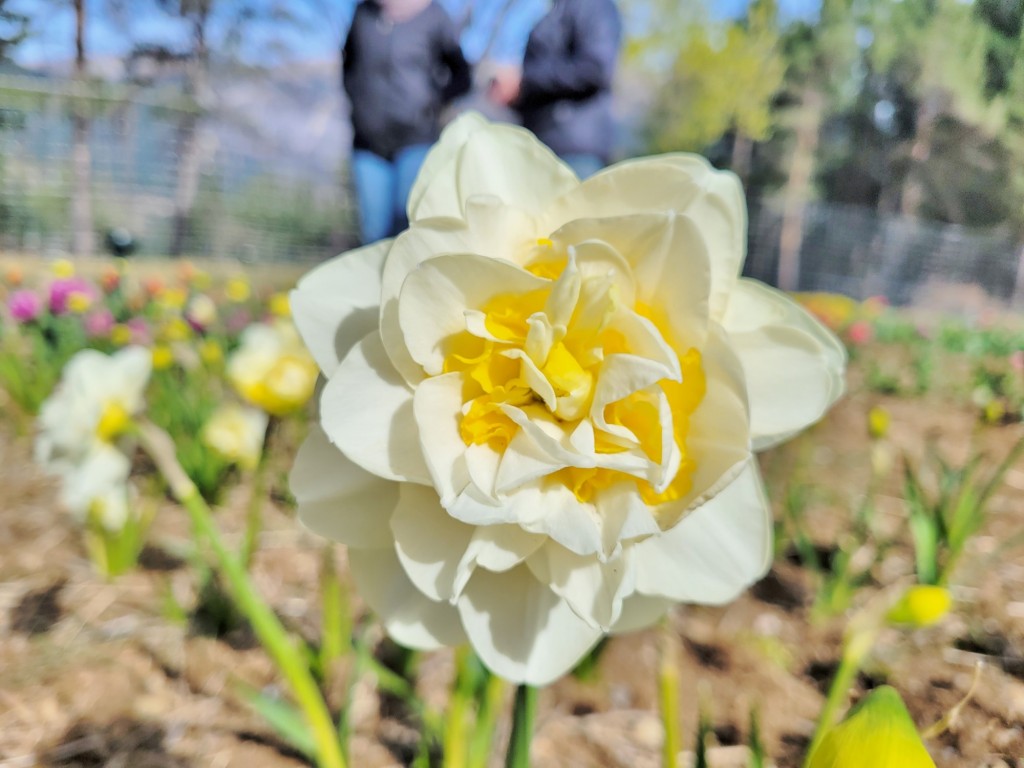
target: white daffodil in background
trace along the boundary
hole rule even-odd
[[[262,453],[269,417],[264,411],[229,403],[221,406],[212,414],[202,429],[201,437],[203,442],[229,461],[236,463],[244,469],[254,469],[258,464]]]
[[[747,233],[740,182],[695,156],[671,155],[620,163],[582,183],[528,132],[468,115],[451,124],[428,157],[409,198],[410,228],[397,238],[347,253],[308,274],[292,295],[293,319],[327,379],[320,406],[320,422],[298,454],[291,481],[305,524],[347,545],[355,583],[397,641],[420,649],[468,641],[491,670],[512,681],[543,685],[569,670],[604,634],[652,624],[675,602],[726,603],[763,574],[769,563],[772,523],[752,451],[772,445],[818,420],[842,392],[845,353],[837,339],[788,297],[759,283],[739,278]]]
[[[272,415],[281,416],[295,411],[305,405],[313,393],[318,373],[316,364],[303,344],[291,322],[282,319],[272,324],[253,324],[242,333],[239,347],[231,356],[227,364],[228,379],[243,399]]]

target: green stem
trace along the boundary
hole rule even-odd
[[[804,764],[805,768],[809,763],[812,755],[824,737],[835,722],[838,711],[845,701],[849,690],[865,658],[873,645],[878,629],[872,625],[850,634],[844,646],[843,655],[830,687],[813,736],[807,751]]]
[[[455,650],[456,670],[456,681],[444,719],[443,751],[445,768],[466,768],[468,755],[467,721],[472,691],[468,689],[469,672],[467,668],[470,650],[466,645]]]
[[[258,638],[289,684],[292,692],[307,721],[317,747],[317,757],[319,768],[346,768],[331,715],[303,656],[273,612],[259,594],[241,562],[224,544],[213,522],[209,508],[176,460],[173,443],[165,433],[152,425],[140,425],[139,433],[144,446],[169,484],[173,493],[189,514],[196,532],[207,540],[242,612],[251,623]]]
[[[469,764],[470,768],[486,768],[493,740],[498,717],[502,707],[502,701],[505,691],[505,683],[503,679],[495,675],[491,675],[486,684],[484,695],[479,707],[475,728],[470,747],[470,753]]]
[[[505,764],[505,768],[529,768],[530,764],[529,756],[537,705],[538,688],[520,683],[516,690],[513,714],[513,726]]]
[[[665,735],[663,746],[663,768],[676,768],[679,754],[682,748],[682,741],[680,731],[680,717],[679,686],[680,676],[675,644],[672,638],[668,627],[664,627],[661,648],[661,657],[659,673],[659,696],[661,717]]]

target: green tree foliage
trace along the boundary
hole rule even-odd
[[[656,151],[685,150],[703,150],[731,131],[751,141],[763,141],[772,134],[772,100],[782,84],[785,68],[780,49],[776,9],[774,0],[759,0],[752,4],[745,23],[736,22],[722,26],[696,23],[690,26],[686,41],[673,62],[670,76],[661,88],[651,118],[650,143]]]

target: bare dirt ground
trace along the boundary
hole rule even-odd
[[[0,439],[0,767],[69,766],[272,768],[307,765],[239,700],[239,682],[272,691],[276,679],[268,659],[244,632],[220,639],[203,636],[167,610],[174,600],[187,607],[195,597],[192,576],[182,557],[189,529],[183,512],[162,500],[142,568],[109,584],[93,574],[75,525],[56,507],[55,486],[31,464],[31,439],[1,420]],[[884,632],[853,696],[885,680],[901,690],[919,727],[935,722],[968,691],[977,662],[985,663],[975,695],[954,730],[929,744],[939,768],[1024,767],[1024,555],[1024,470],[1017,465],[992,503],[990,518],[957,571],[954,612],[933,629]],[[708,701],[718,743],[727,746],[745,742],[751,708],[759,709],[765,742],[777,767],[798,767],[839,655],[844,621],[810,622],[815,580],[782,548],[768,577],[730,606],[678,608],[670,617],[681,659],[683,733],[692,745],[699,702]],[[764,456],[762,462],[778,514],[784,486],[802,482],[816,489],[807,511],[815,541],[826,551],[849,526],[851,511],[865,494],[871,469],[864,415],[873,404],[882,403],[892,414],[892,453],[919,457],[930,443],[960,462],[974,446],[1001,457],[1024,432],[1021,425],[981,428],[969,408],[937,395],[914,400],[883,397],[865,392],[854,369],[850,394],[825,421],[801,438]],[[659,766],[662,731],[657,715],[658,631],[651,631],[611,639],[591,680],[564,679],[542,692],[533,764],[543,767]],[[317,573],[325,542],[299,528],[282,492],[288,457],[281,455],[254,569],[259,587],[288,625],[312,640],[318,633]],[[356,686],[352,764],[358,768],[401,765],[411,756],[417,733],[383,701],[368,678]],[[872,583],[858,594],[858,605],[912,574],[912,558],[895,467],[877,497],[879,526],[902,540],[872,569]],[[452,672],[451,653],[437,653],[421,660],[417,685],[429,705],[442,709]],[[238,540],[249,490],[233,488],[217,517],[223,531]],[[507,723],[495,743],[493,765],[499,765]],[[342,668],[330,692],[338,701],[346,672]],[[345,572],[345,550],[336,548],[337,565]],[[365,613],[356,596],[353,610]]]

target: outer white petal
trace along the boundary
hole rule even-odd
[[[590,626],[580,619],[563,600],[534,578],[527,567],[522,565],[504,573],[493,573],[480,568],[475,572],[457,604],[465,630],[475,651],[492,671],[511,682],[540,686],[548,684],[572,669],[602,635],[601,630]]]
[[[398,643],[416,649],[427,650],[464,643],[465,637],[456,609],[448,603],[432,601],[417,590],[404,571],[393,549],[349,549],[348,557],[352,575],[360,594],[381,619],[390,636]]]
[[[620,614],[624,597],[633,592],[635,584],[635,572],[631,550],[626,550],[607,560],[601,560],[597,555],[579,556],[550,541],[527,560],[528,566],[538,580],[549,585],[554,592],[565,600],[577,615],[590,625],[606,631],[617,621]]]
[[[602,543],[605,556],[610,556],[621,542],[661,534],[661,529],[651,513],[651,508],[640,498],[635,482],[625,481],[616,484],[602,491],[597,500],[598,509],[602,523]]]
[[[466,310],[478,310],[494,297],[506,293],[520,294],[549,287],[550,282],[533,275],[512,263],[475,255],[440,256],[423,263],[408,275],[399,297],[399,321],[405,344],[412,358],[432,376],[442,372],[445,355],[442,343],[453,335],[466,330]]]
[[[456,595],[455,583],[459,567],[475,529],[452,518],[441,506],[435,489],[402,483],[398,504],[390,522],[398,557],[411,581],[425,596],[436,601],[451,601]]]
[[[150,376],[152,364],[152,354],[147,348],[132,345],[116,353],[111,358],[105,372],[103,386],[107,388],[108,397],[113,394],[129,413],[136,413],[142,408],[144,392]]]
[[[496,524],[476,527],[469,545],[459,565],[455,585],[455,593],[460,594],[477,566],[495,572],[507,571],[523,562],[549,539],[545,535],[529,533],[517,525]]]
[[[536,214],[544,212],[550,201],[576,187],[578,181],[571,169],[530,133],[522,128],[504,124],[489,124],[468,130],[461,128],[442,134],[437,152],[439,158],[430,162],[421,184],[417,182],[410,197],[409,208],[410,221],[440,216],[461,218],[465,213],[464,202],[474,195],[492,195],[507,203]],[[455,144],[461,145],[453,152]]]
[[[438,492],[443,506],[450,509],[457,496],[463,492],[470,481],[469,471],[465,458],[467,447],[461,437],[459,428],[461,415],[463,376],[458,372],[426,379],[416,389],[414,397],[414,415],[417,422],[421,449],[434,485]]]
[[[635,593],[623,600],[621,613],[618,620],[611,629],[611,633],[617,634],[635,631],[651,626],[660,620],[674,604],[674,600]]]
[[[305,343],[324,374],[330,376],[349,350],[370,332],[378,327],[383,265],[392,243],[390,239],[340,255],[313,269],[302,278],[290,296],[292,317]]]
[[[388,547],[392,540],[389,523],[398,500],[400,485],[367,472],[349,460],[332,444],[319,426],[314,425],[297,453],[290,477],[290,487],[297,501],[299,518],[303,524],[322,536],[357,548]]]
[[[429,484],[430,480],[419,444],[416,422],[413,413],[413,393],[392,365],[383,347],[379,333],[373,331],[357,344],[336,369],[324,388],[321,399],[321,422],[330,440],[350,459],[368,471],[385,479]]]
[[[760,450],[785,439],[820,419],[843,392],[846,351],[837,338],[801,307],[782,293],[755,281],[743,279],[737,284],[725,314],[724,325],[744,369],[751,412],[751,429],[755,449]]]
[[[417,215],[421,200],[439,174],[451,174],[459,152],[471,134],[488,126],[489,122],[476,112],[466,112],[446,126],[438,140],[427,154],[409,194],[407,204],[408,219],[413,222],[422,217]]]
[[[731,600],[765,573],[770,564],[772,535],[771,512],[755,462],[751,459],[737,478],[711,500],[699,507],[662,535],[649,538],[634,546],[637,571],[636,590],[643,594],[702,604],[721,604]]]
[[[61,501],[66,508],[80,518],[84,518],[94,501],[101,501],[113,492],[126,493],[126,485],[130,472],[130,461],[121,451],[108,444],[96,442],[86,455],[63,476],[60,495]],[[111,520],[110,528],[115,528],[125,520]]]

